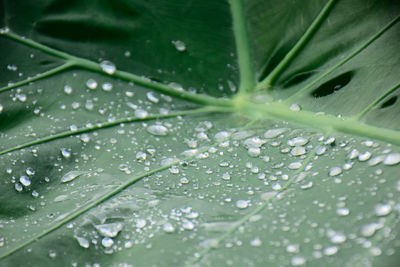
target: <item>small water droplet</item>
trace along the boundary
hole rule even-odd
[[[364,152],[358,155],[358,160],[361,161],[365,161],[369,160],[372,155],[369,151],[365,151],[367,152]]]
[[[376,223],[370,223],[362,226],[361,230],[361,234],[366,237],[370,237],[374,235],[376,231],[379,227],[380,226]]]
[[[67,85],[65,85],[64,88],[64,93],[69,95],[72,94],[73,90],[71,86]]]
[[[257,157],[259,156],[261,152],[260,148],[256,147],[250,147],[248,150],[248,155],[251,157]]]
[[[296,111],[296,112],[301,110],[301,109],[300,105],[296,104],[291,104],[290,109],[290,110],[295,111]]]
[[[348,208],[344,207],[340,208],[339,207],[336,211],[336,214],[340,216],[346,216],[350,214],[350,210]]]
[[[302,146],[308,143],[308,139],[301,137],[298,137],[288,140],[287,144],[290,146]]]
[[[145,227],[147,223],[145,219],[137,219],[136,222],[136,227],[140,229]]]
[[[92,79],[88,79],[86,83],[87,88],[92,89],[90,90],[95,90],[98,86],[98,84],[96,80]]]
[[[78,171],[71,171],[67,173],[61,178],[61,182],[64,183],[66,183],[71,181],[75,179],[79,176],[85,173],[86,172]]]
[[[19,180],[22,185],[26,187],[30,186],[31,184],[31,180],[26,176],[21,176]]]
[[[337,253],[339,249],[337,246],[331,246],[324,249],[324,254],[327,256],[331,256]]]
[[[347,157],[350,159],[353,159],[359,156],[360,153],[359,152],[357,149],[352,149],[348,155]]]
[[[71,156],[71,152],[66,149],[67,148],[62,148],[61,151],[62,156],[65,158],[70,158]]]
[[[345,237],[347,236],[342,233],[337,233],[333,234],[330,238],[330,241],[335,244],[345,243],[343,242],[345,242],[347,238]]]
[[[75,236],[75,238],[78,242],[81,247],[85,248],[89,248],[90,244],[88,240],[86,238]]]
[[[248,207],[249,205],[249,201],[247,200],[238,200],[236,203],[236,207],[240,209],[244,209]]]
[[[250,241],[250,245],[256,247],[258,247],[262,245],[262,242],[260,238],[258,237],[255,238]]]
[[[113,87],[114,86],[110,83],[103,83],[102,85],[102,89],[107,92],[108,92],[112,91]]]
[[[135,117],[143,119],[147,117],[148,116],[148,112],[142,109],[136,109],[134,113]]]
[[[283,128],[276,128],[278,129],[273,129],[267,130],[264,134],[264,138],[265,138],[269,139],[274,138],[279,136],[288,130],[289,129]]]
[[[23,190],[23,186],[19,183],[17,183],[19,182],[15,183],[15,187],[16,191],[21,192]]]
[[[293,156],[297,156],[304,155],[306,153],[306,149],[304,147],[300,146],[294,146],[296,147],[292,148],[291,153]]]
[[[300,266],[305,265],[306,261],[306,258],[305,258],[301,256],[294,256],[291,260],[291,264],[294,266]]]
[[[166,136],[168,133],[168,128],[162,125],[152,125],[148,127],[147,126],[147,130],[150,134],[158,136]]]
[[[293,162],[289,164],[288,167],[289,169],[293,169],[294,170],[299,169],[302,165],[302,163],[300,162]]]
[[[171,233],[175,231],[175,227],[170,223],[168,222],[164,224],[163,227],[164,232]]]
[[[151,102],[155,103],[159,103],[159,99],[155,96],[153,92],[148,92],[146,95],[148,100]]]
[[[32,168],[27,168],[26,170],[26,174],[30,176],[32,176],[36,173],[35,172]]]
[[[194,223],[188,220],[185,220],[183,224],[182,225],[183,228],[187,230],[193,230],[195,226],[196,225],[192,224]]]
[[[108,237],[104,237],[102,240],[102,242],[101,242],[104,247],[107,248],[111,247],[114,243],[113,239]]]
[[[332,167],[329,171],[329,176],[336,176],[342,173],[342,169],[339,167]]]
[[[100,65],[101,69],[106,73],[111,75],[115,73],[116,71],[116,67],[112,62],[105,60],[100,63]]]
[[[286,246],[286,251],[290,253],[298,253],[299,251],[299,245],[297,244],[290,244]]]
[[[175,47],[177,51],[182,52],[186,50],[186,44],[183,42],[179,40],[175,40],[177,41],[172,41],[172,43]]]

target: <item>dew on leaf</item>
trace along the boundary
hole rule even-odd
[[[95,225],[95,227],[98,231],[103,237],[116,237],[123,228],[123,223],[117,222],[115,223],[111,223],[105,224]]]
[[[86,172],[78,171],[71,171],[67,173],[61,178],[61,182],[63,183],[66,183],[71,181],[75,179],[81,175],[85,173]]]
[[[147,95],[147,99],[151,102],[155,103],[159,103],[159,98],[156,97],[153,92],[147,92],[146,97]]]
[[[325,254],[323,255],[330,256],[331,256],[337,253],[339,249],[337,246],[329,246],[331,247],[326,247],[323,252]]]
[[[89,248],[90,244],[88,240],[87,239],[83,237],[75,236],[75,238],[80,246],[84,248]]]
[[[148,127],[146,129],[150,134],[158,136],[166,136],[168,133],[168,128],[162,125],[152,125]]]
[[[188,220],[185,220],[182,225],[182,227],[186,230],[193,230],[195,226],[196,225],[192,224],[194,223]]]
[[[335,244],[340,244],[345,242],[347,238],[345,237],[347,236],[342,233],[337,233],[337,232],[333,234],[330,238],[330,242],[334,243]]]
[[[72,94],[73,90],[71,86],[67,85],[65,85],[64,88],[64,93],[69,95]]]
[[[3,109],[3,105],[0,104],[0,115],[2,113],[4,108]]]
[[[26,176],[21,176],[19,180],[22,185],[26,187],[30,186],[31,184],[31,180]]]
[[[346,216],[350,214],[350,210],[349,209],[345,207],[340,207],[342,208],[338,208],[336,211],[336,214],[340,216]]]
[[[297,156],[304,155],[306,153],[306,149],[304,147],[300,146],[294,146],[296,147],[292,148],[291,153],[293,156]]]
[[[174,89],[178,91],[183,91],[184,89],[181,84],[174,82],[170,82],[168,85]]]
[[[386,216],[390,214],[392,210],[392,206],[390,204],[386,203],[384,204],[377,204],[374,209],[376,217],[377,216]]]
[[[183,41],[177,40],[173,41],[171,41],[172,43],[175,47],[177,51],[182,52],[186,50],[186,45]]]
[[[107,248],[111,247],[114,244],[114,240],[112,238],[108,237],[104,237],[101,242],[104,247]]]
[[[163,231],[167,233],[173,233],[175,231],[175,227],[170,223],[168,222],[164,224],[163,227]]]
[[[291,260],[291,265],[294,266],[301,266],[305,265],[306,261],[306,258],[305,258],[301,256],[294,256]]]
[[[374,235],[376,231],[379,227],[379,224],[377,223],[370,223],[362,226],[361,231],[361,235],[365,236],[366,237],[370,237]]]
[[[286,246],[286,251],[290,253],[298,253],[299,251],[299,245],[297,244],[290,244]]]
[[[365,152],[364,152],[358,155],[358,160],[361,161],[366,161],[370,159],[372,155],[371,152],[367,151]]]
[[[368,161],[368,165],[370,166],[374,166],[380,163],[384,160],[385,156],[382,155],[374,157],[369,160]]]
[[[87,88],[91,89],[92,90],[96,89],[98,86],[98,84],[96,80],[92,79],[88,79],[86,83]]]
[[[278,129],[273,129],[267,130],[264,134],[264,138],[271,139],[271,138],[275,138],[279,136],[288,130],[289,129],[283,128],[276,128]]]
[[[308,139],[301,137],[298,137],[288,140],[287,144],[290,146],[294,147],[295,146],[302,146],[308,143]]]
[[[145,227],[147,223],[148,222],[144,219],[140,218],[136,220],[136,228],[139,228],[140,229]]]
[[[134,113],[135,117],[143,119],[147,117],[148,116],[148,112],[142,109],[136,109]]]
[[[249,205],[249,201],[245,200],[238,200],[236,203],[236,207],[240,209],[244,209],[248,207]]]
[[[31,168],[27,168],[26,171],[25,171],[28,176],[31,176],[35,174],[35,171]]]
[[[116,67],[112,62],[105,60],[100,63],[100,66],[103,72],[104,72],[111,75],[115,73],[116,71]]]
[[[336,176],[342,173],[342,169],[339,167],[332,167],[329,171],[329,176]]]
[[[19,182],[15,183],[15,187],[16,191],[21,192],[23,190],[23,186],[19,183],[17,183]]]
[[[302,163],[300,162],[293,162],[289,164],[288,167],[290,169],[294,170],[299,169],[302,165]]]
[[[393,153],[386,155],[383,161],[383,164],[388,165],[395,165],[400,163],[400,153]]]
[[[61,151],[62,156],[65,158],[70,158],[71,156],[71,152],[66,149],[67,148],[62,148]]]
[[[214,137],[214,138],[217,142],[221,142],[226,141],[230,136],[232,134],[226,131],[222,131],[217,133],[216,133]]]
[[[347,157],[350,159],[354,159],[358,157],[360,153],[359,152],[357,149],[352,149],[348,155]]]
[[[261,153],[260,148],[256,147],[250,147],[248,150],[248,155],[251,157],[258,157],[260,154]]]
[[[258,247],[262,245],[262,242],[260,238],[258,237],[255,238],[250,241],[250,245],[254,247]]]
[[[322,155],[326,152],[327,148],[324,146],[319,146],[315,148],[315,151],[317,155]]]
[[[110,83],[103,83],[102,85],[102,89],[107,92],[108,92],[112,91],[113,87],[114,86]]]
[[[296,104],[291,104],[289,108],[291,109],[289,110],[295,111],[296,111],[296,112],[301,110],[301,109],[300,105]]]

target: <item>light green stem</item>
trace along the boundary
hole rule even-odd
[[[240,77],[240,81],[239,92],[249,92],[253,91],[255,86],[256,78],[254,70],[252,54],[250,47],[249,35],[247,27],[247,21],[245,15],[244,5],[243,0],[230,0],[231,11],[232,15],[234,38],[235,36],[236,47]]]
[[[380,97],[377,99],[372,103],[356,116],[356,118],[358,121],[362,120],[362,119],[369,111],[375,107],[389,95],[393,92],[400,88],[400,82],[399,82],[391,88]]]
[[[280,62],[264,80],[257,84],[257,90],[262,90],[270,88],[275,82],[281,74],[289,65],[295,58],[301,50],[308,42],[314,34],[320,27],[327,17],[330,11],[334,5],[338,0],[329,0],[328,2],[321,11],[306,31],[303,35],[293,47]]]
[[[285,100],[286,103],[289,103],[309,92],[314,86],[316,84],[321,80],[340,67],[346,63],[365,49],[372,43],[388,30],[400,20],[400,16],[398,16],[391,21],[383,28],[377,33],[373,36],[367,41],[341,61],[329,69],[324,73],[318,77],[313,81],[303,88]]]

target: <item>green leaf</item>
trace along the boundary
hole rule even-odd
[[[399,259],[399,163],[400,159],[399,78],[400,5],[391,1],[311,1],[240,0],[220,1],[63,1],[4,1],[0,3],[4,10],[0,20],[4,27],[0,32],[1,61],[0,84],[0,266],[228,266],[397,266]]]

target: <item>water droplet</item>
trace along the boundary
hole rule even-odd
[[[358,160],[361,161],[365,161],[369,160],[372,154],[368,151],[367,151],[365,152],[364,152],[358,155]]]
[[[240,209],[244,209],[248,207],[249,205],[249,201],[245,200],[238,200],[236,203],[236,207]]]
[[[384,158],[383,164],[388,165],[395,165],[399,163],[400,163],[400,153],[393,153],[386,155],[385,160]]]
[[[170,223],[168,222],[163,225],[163,230],[168,233],[171,233],[175,231],[175,227]]]
[[[66,148],[62,148],[61,151],[62,156],[65,158],[70,158],[71,156],[71,152],[69,152]]]
[[[61,178],[61,181],[62,183],[66,183],[71,181],[75,179],[79,176],[85,173],[86,172],[78,171],[71,171],[67,173]]]
[[[345,237],[347,236],[342,233],[337,233],[333,234],[330,238],[330,241],[335,244],[345,243],[343,242],[345,242],[347,238]]]
[[[168,133],[168,128],[162,125],[152,125],[148,127],[147,126],[147,130],[150,134],[158,136],[166,136]]]
[[[374,235],[376,231],[379,227],[380,226],[376,223],[371,223],[369,224],[363,225],[361,229],[361,234],[366,237],[370,237]]]
[[[142,109],[136,109],[134,113],[135,117],[143,119],[147,117],[148,116],[148,112]]]
[[[378,204],[376,205],[374,211],[375,209],[375,215],[378,216],[385,216],[391,213],[392,209],[392,206],[390,204],[386,203],[387,204]]]
[[[113,87],[114,86],[110,83],[103,83],[102,85],[102,89],[105,91],[110,92],[108,91],[112,91]]]
[[[106,73],[111,75],[115,73],[116,71],[116,67],[112,62],[105,60],[106,61],[102,61],[100,64],[101,69]]]
[[[69,95],[72,94],[73,90],[71,86],[67,85],[65,85],[64,88],[64,93]]]
[[[186,50],[186,46],[185,43],[179,40],[175,40],[177,41],[172,41],[172,43],[175,47],[177,51],[182,52]]]
[[[301,137],[298,137],[288,140],[287,144],[290,146],[302,146],[308,143],[308,139]]]
[[[350,159],[353,159],[359,156],[360,153],[359,152],[357,149],[352,149],[348,155],[347,157]]]
[[[374,166],[380,163],[384,160],[384,156],[382,155],[378,156],[377,156],[373,158],[372,158],[368,161],[368,165],[370,166]]]
[[[51,258],[55,258],[57,255],[55,251],[49,251],[49,257]]]
[[[4,28],[0,28],[0,34],[5,34],[9,32],[11,30],[7,27],[2,27]]]
[[[95,227],[98,231],[103,237],[116,237],[121,230],[122,230],[124,225],[122,223],[118,222],[114,223],[110,223],[106,224],[95,225]]]
[[[296,104],[291,104],[290,109],[290,110],[295,111],[296,111],[296,112],[301,110],[301,109],[300,105]]]
[[[30,176],[32,176],[36,173],[35,172],[32,168],[27,168],[26,170],[26,174]]]
[[[96,80],[92,79],[88,79],[86,83],[87,88],[91,89],[92,90],[96,89],[98,86],[98,84]]]
[[[15,187],[16,191],[21,192],[23,190],[23,186],[19,183],[17,183],[19,182],[15,183]]]
[[[113,239],[112,239],[108,237],[104,237],[102,240],[102,245],[106,248],[107,248],[111,247],[114,243]]]
[[[290,244],[286,246],[286,251],[290,253],[298,253],[299,251],[299,245],[297,244]]]
[[[339,167],[332,167],[329,171],[329,176],[336,176],[342,173],[342,169]]]
[[[136,153],[136,159],[140,160],[144,160],[142,161],[146,160],[147,156],[148,155],[144,152],[140,151]]]
[[[306,153],[306,149],[304,147],[300,146],[294,146],[296,147],[292,148],[291,153],[293,156],[297,156],[304,155]]]
[[[293,169],[293,170],[301,168],[302,164],[301,162],[293,162],[289,164],[288,167],[289,169]]]
[[[26,187],[31,185],[31,180],[26,176],[21,176],[19,180],[22,185]]]
[[[230,180],[231,178],[230,174],[226,172],[222,175],[222,179],[226,180]]]
[[[336,211],[336,214],[340,216],[346,216],[350,214],[350,210],[348,208],[344,207],[340,208],[339,207]]]
[[[294,256],[291,260],[291,264],[294,266],[301,266],[305,264],[306,263],[306,259],[304,257],[298,256]]]
[[[258,247],[262,245],[262,242],[260,238],[258,237],[255,238],[250,241],[250,245],[256,247]]]
[[[3,105],[0,104],[0,115],[2,113],[4,108],[3,109]]]
[[[279,136],[288,130],[285,128],[278,128],[276,129],[271,129],[265,132],[264,134],[264,138],[268,138],[269,139],[274,138]]]
[[[195,226],[196,225],[192,224],[194,223],[188,220],[185,220],[183,224],[182,225],[183,228],[187,230],[193,230]]]
[[[317,155],[321,155],[325,153],[327,149],[325,146],[317,146],[315,150]]]
[[[331,256],[337,253],[339,249],[338,248],[337,246],[331,246],[324,249],[324,254],[327,256]]]
[[[259,156],[261,152],[260,148],[256,147],[250,147],[248,150],[248,155],[251,157],[257,157]]]
[[[214,137],[217,142],[221,142],[226,141],[230,136],[232,134],[226,131],[220,131],[222,132],[218,132],[217,135],[216,133]]]
[[[145,219],[137,219],[136,222],[136,227],[140,229],[145,227],[147,223]]]
[[[88,240],[86,238],[75,236],[75,238],[78,242],[81,247],[85,248],[89,248],[90,244]]]
[[[159,103],[159,99],[155,96],[153,92],[148,92],[146,95],[148,100],[151,102],[155,103]]]

